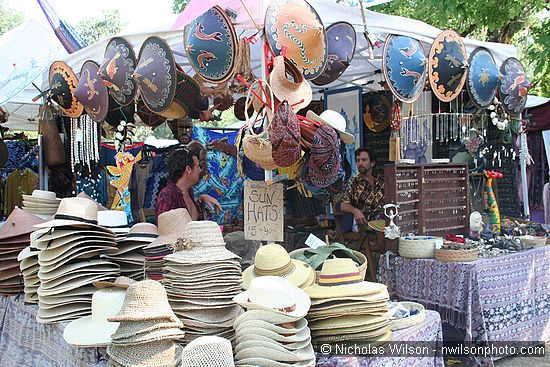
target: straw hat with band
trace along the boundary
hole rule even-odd
[[[312,80],[313,84],[320,86],[326,85],[338,79],[349,66],[355,53],[356,41],[356,33],[354,27],[349,23],[341,21],[330,24],[326,29],[328,59],[326,66],[321,74],[316,78]]]
[[[185,118],[194,107],[196,102],[199,97],[200,92],[198,84],[189,76],[182,71],[176,63],[174,56],[170,47],[163,39],[155,36],[151,36],[145,40],[140,50],[138,65],[133,75],[140,91],[141,97],[149,110],[166,118],[171,119]]]
[[[313,299],[322,298],[328,298],[348,296],[373,295],[381,293],[387,294],[387,287],[382,284],[363,281],[363,278],[359,272],[356,264],[352,259],[346,258],[338,258],[334,259],[328,259],[324,261],[320,276],[317,284],[305,289],[306,293]]]
[[[293,317],[300,318],[305,317],[311,305],[311,301],[305,292],[288,281],[287,279],[273,276],[263,276],[252,279],[249,290],[242,292],[234,297],[234,301],[247,309],[256,309],[272,311],[276,313],[283,314]]]
[[[307,264],[299,260],[295,260],[291,259],[286,250],[281,245],[275,244],[269,244],[259,248],[255,255],[254,264],[243,271],[242,280],[242,287],[246,290],[249,288],[251,280],[256,277],[268,275],[280,276],[285,278],[291,283],[299,287],[305,288],[313,284],[315,277],[314,270]]]
[[[355,142],[355,138],[353,134],[346,132],[346,121],[344,117],[339,113],[335,111],[331,110],[327,110],[323,111],[319,116],[313,110],[309,110],[306,115],[309,120],[320,123],[322,125],[328,126],[334,128],[338,133],[340,137],[345,144],[352,144]]]
[[[99,69],[99,75],[108,89],[110,94],[119,105],[126,106],[132,103],[137,90],[136,82],[132,78],[137,62],[133,48],[124,38],[118,37],[113,37],[108,43],[105,50],[103,61]]]
[[[74,96],[81,102],[85,109],[87,114],[91,117],[92,120],[99,123],[104,121],[109,109],[109,94],[107,88],[101,79],[98,74],[99,69],[99,65],[95,62],[91,60],[87,60],[82,66],[80,74],[80,78],[77,86],[74,92]]]
[[[181,356],[181,367],[196,367],[200,366],[209,367],[232,367],[234,366],[232,345],[230,341],[224,338],[217,336],[203,336],[191,341],[183,350]]]
[[[111,288],[109,289],[98,290],[92,297],[92,312],[91,316],[87,316],[71,322],[66,326],[63,333],[63,337],[67,343],[74,346],[89,347],[105,346],[111,342],[111,334],[116,331],[119,324],[107,321],[108,317],[113,316],[119,311],[122,306],[125,292],[123,290]]]
[[[97,218],[98,206],[92,201],[87,199],[76,197],[71,197],[62,199],[53,220],[43,223],[35,225],[35,227],[42,228],[52,228],[68,226],[76,226],[89,227],[108,233],[106,234],[111,234],[114,232],[102,227],[97,224]]]
[[[236,66],[235,60],[238,49],[238,39],[232,21],[221,7],[216,5],[212,7],[185,27],[184,33],[185,47],[188,59],[195,72],[204,80],[211,83],[221,83],[226,81],[232,76]]]
[[[112,210],[107,210],[105,211],[98,211],[97,215],[98,221],[98,225],[105,227],[117,234],[126,234],[131,230],[128,226],[127,216],[124,211]]]
[[[266,39],[275,55],[280,55],[285,45],[287,48],[286,55],[297,67],[300,72],[308,80],[317,78],[325,69],[328,57],[326,33],[320,17],[311,5],[303,0],[275,0],[270,2],[265,14],[265,29]]]
[[[192,220],[186,208],[179,208],[161,213],[158,217],[158,237],[144,248],[149,249],[158,246],[167,245],[172,245],[180,238],[184,235],[187,226]]]
[[[360,257],[360,253],[356,252],[342,244],[338,243],[334,243],[325,246],[321,246],[315,249],[307,248],[292,251],[289,255],[291,258],[303,261],[310,265],[315,270],[321,270],[321,266],[330,256],[350,258],[359,266],[364,263],[364,259]]]
[[[30,236],[26,236],[35,230],[34,225],[40,224],[44,222],[44,220],[32,214],[28,213],[23,210],[16,207],[9,216],[6,220],[4,224],[0,229],[0,240],[3,240],[11,238],[20,236],[24,236],[29,241]]]
[[[68,65],[61,61],[54,61],[50,67],[49,74],[50,97],[61,107],[61,109],[68,117],[75,118],[79,117],[82,113],[84,108],[82,104],[75,98],[74,93],[78,83],[78,79],[72,69]]]
[[[280,101],[287,100],[294,112],[297,112],[310,104],[312,99],[312,90],[307,80],[305,80],[302,74],[294,64],[288,59],[282,56],[276,56],[273,60],[273,68],[269,76],[269,84],[275,97]],[[292,81],[287,78],[287,73],[292,77]],[[275,106],[278,102],[274,102]]]

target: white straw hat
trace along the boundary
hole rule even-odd
[[[344,117],[336,111],[330,110],[326,110],[319,115],[317,115],[313,110],[309,110],[306,115],[307,118],[311,120],[333,128],[338,132],[341,138],[345,144],[353,144],[355,141],[355,137],[351,134],[346,131],[346,121]]]
[[[110,210],[106,210],[104,211],[97,211],[97,217],[98,225],[107,228],[111,230],[115,233],[128,233],[130,229],[128,226],[127,216],[124,211]]]
[[[176,209],[161,213],[158,217],[158,237],[144,248],[151,248],[168,244],[173,245],[178,238],[182,238],[186,230],[187,225],[192,219],[185,207]]]
[[[35,225],[35,227],[44,228],[52,228],[66,226],[76,226],[96,228],[102,230],[103,228],[97,224],[97,215],[98,209],[96,204],[92,201],[87,199],[75,197],[71,197],[62,199],[53,220],[43,223]]]
[[[123,304],[125,291],[120,289],[112,288],[95,291],[92,297],[92,315],[75,320],[69,323],[64,329],[63,336],[67,343],[75,346],[90,347],[104,346],[110,343],[111,339],[110,336],[117,328],[119,324],[116,322],[109,322],[107,318],[113,316],[119,311]]]
[[[140,222],[133,225],[130,229],[125,239],[124,239],[119,242],[119,246],[124,243],[129,242],[138,242],[149,243],[154,241],[158,236],[158,231],[157,226],[151,223]]]
[[[202,336],[192,341],[183,349],[181,361],[181,367],[234,367],[232,344],[229,340],[216,336]]]

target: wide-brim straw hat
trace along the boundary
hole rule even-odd
[[[113,344],[120,346],[131,346],[137,344],[142,344],[161,341],[168,340],[180,339],[184,337],[185,333],[179,328],[161,328],[156,330],[145,333],[142,333],[138,335],[133,335],[123,339],[113,340]]]
[[[355,138],[353,134],[346,132],[346,120],[341,114],[336,111],[330,110],[326,110],[319,115],[317,115],[313,110],[309,110],[306,115],[307,118],[322,125],[328,126],[334,128],[338,133],[341,138],[345,144],[352,144],[355,142]]]
[[[253,358],[244,358],[236,361],[236,366],[239,367],[290,367],[288,366],[297,367],[314,367],[316,359],[314,358],[308,361],[291,363],[287,362],[279,362],[272,360],[264,358],[258,357]]]
[[[393,338],[393,333],[387,326],[373,331],[361,332],[350,334],[319,336],[314,337],[313,341],[315,345],[327,344],[334,343],[351,342],[358,347],[370,345],[372,346],[379,345],[392,340]]]
[[[174,367],[176,364],[176,346],[172,340],[164,340],[163,341],[153,342],[145,344],[140,344],[129,346],[119,346],[113,343],[106,348],[110,358],[111,359],[123,366],[142,367]]]
[[[385,326],[389,324],[389,319],[381,313],[377,314],[347,315],[344,316],[336,317],[315,321],[309,321],[308,326],[312,332],[319,330],[339,330],[357,328],[364,326],[367,326],[371,329],[376,329]]]
[[[111,288],[115,288],[126,289],[131,285],[135,283],[136,283],[136,281],[128,277],[124,276],[119,276],[112,282],[95,282],[94,281],[93,286],[98,289]]]
[[[303,329],[297,333],[293,334],[284,334],[278,333],[272,330],[260,328],[261,327],[250,327],[241,329],[237,336],[237,340],[242,342],[248,340],[255,339],[259,337],[266,338],[281,343],[301,343],[306,341],[310,341],[311,337],[310,331],[307,327]]]
[[[260,356],[276,361],[285,362],[301,362],[308,361],[315,358],[315,353],[311,344],[300,350],[292,351],[286,350],[277,343],[273,342],[272,343],[259,341],[254,341],[253,346],[246,349],[242,349],[235,353],[235,359],[237,360],[247,358],[253,358]]]
[[[115,235],[112,231],[104,232],[105,229],[97,230],[100,228],[86,228],[64,227],[59,228],[49,229],[49,228],[37,230],[32,234],[34,246],[38,249],[41,249],[40,246],[50,248],[61,246],[75,240],[79,240],[79,238],[91,238],[101,240],[109,240],[113,242],[115,241]]]
[[[247,309],[258,309],[271,311],[295,317],[305,317],[311,306],[311,301],[307,294],[301,289],[292,284],[284,278],[270,276],[256,277],[251,281],[249,290],[242,292],[234,297],[234,301]]]
[[[183,323],[179,320],[176,322],[172,321],[154,320],[148,320],[150,321],[128,322],[124,322],[120,323],[114,334],[111,335],[111,339],[115,342],[119,340],[124,340],[136,336],[153,332],[162,329],[172,329],[174,328],[179,329],[183,328]]]
[[[301,317],[296,317],[288,315],[289,314],[276,313],[271,310],[253,309],[247,311],[238,317],[235,321],[235,325],[238,325],[242,323],[250,320],[259,321],[263,321],[268,322],[274,324],[280,324],[294,322],[298,321]]]
[[[157,226],[151,223],[137,223],[131,227],[125,239],[124,239],[119,242],[119,246],[127,242],[138,242],[149,243],[154,241],[158,236],[158,230]]]
[[[81,261],[65,265],[46,272],[41,265],[41,267],[38,274],[41,280],[44,289],[49,289],[58,284],[77,277],[85,275],[92,275],[100,273],[115,273],[119,271],[120,269],[119,265],[117,264],[102,260],[90,260],[88,261]]]
[[[0,230],[0,240],[3,240],[15,237],[17,237],[29,234],[35,230],[34,225],[36,225],[44,222],[44,220],[19,208],[15,207],[9,216]],[[29,240],[29,236],[27,236],[27,243]]]
[[[176,209],[161,213],[158,217],[158,237],[148,245],[145,248],[149,249],[158,246],[170,244],[174,244],[178,238],[182,238],[186,230],[187,224],[193,220],[185,207]]]
[[[312,299],[358,296],[373,294],[383,293],[387,294],[387,288],[384,284],[363,281],[362,277],[355,262],[352,259],[346,258],[327,259],[323,264],[318,283],[304,290]]]
[[[295,65],[289,60],[281,56],[276,56],[273,60],[273,69],[269,77],[269,83],[276,98],[280,101],[287,100],[293,111],[296,112],[306,107],[311,103],[312,97],[312,90],[309,83]],[[291,76],[293,80],[287,79],[287,73]]]
[[[63,333],[63,337],[67,343],[75,346],[90,347],[104,346],[110,343],[111,339],[110,336],[118,328],[119,323],[107,321],[107,317],[115,315],[120,309],[123,303],[125,291],[120,289],[110,288],[111,289],[98,290],[92,297],[92,315],[75,320],[69,323],[65,328]]]
[[[105,229],[97,224],[97,214],[98,210],[97,206],[93,201],[77,197],[71,197],[62,199],[53,220],[43,223],[35,225],[35,227],[42,228],[51,228],[67,226],[87,227],[94,228],[108,232],[112,232],[107,229]]]
[[[170,307],[165,289],[159,281],[149,280],[144,280],[130,285],[127,290],[123,306],[119,313],[113,317],[109,318],[109,321],[133,321],[156,320],[168,320],[178,322],[179,320]]]
[[[280,276],[285,278],[291,283],[301,288],[305,288],[310,286],[314,283],[315,277],[315,271],[307,264],[299,260],[291,259],[285,248],[278,244],[269,244],[259,248],[255,254],[254,265],[249,267],[243,271],[242,280],[242,287],[246,290],[249,288],[251,280],[257,277],[267,275]]]
[[[234,366],[232,345],[230,341],[224,338],[217,336],[203,336],[191,341],[183,350],[181,356],[181,367],[200,367],[204,366],[229,367],[233,367]]]
[[[289,328],[285,327],[265,321],[259,320],[250,320],[239,322],[236,320],[233,327],[238,335],[248,332],[247,330],[252,329],[260,328],[272,331],[282,335],[295,335],[299,333],[303,330],[307,328],[308,323],[305,317],[293,322],[293,328]]]
[[[299,353],[304,350],[307,350],[310,345],[311,347],[311,336],[302,341],[297,342],[285,343],[277,342],[270,338],[263,336],[259,336],[251,333],[245,336],[248,338],[244,340],[242,335],[240,339],[236,339],[235,353],[239,352],[239,351],[257,347],[260,346],[271,347],[271,345],[277,345],[277,349],[287,351],[292,353],[296,352]]]

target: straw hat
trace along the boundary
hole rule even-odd
[[[317,284],[304,290],[312,298],[328,298],[350,296],[375,295],[381,292],[387,292],[387,287],[379,283],[365,282],[360,274],[356,264],[352,259],[346,258],[327,259],[323,265]]]
[[[248,358],[256,358],[258,355],[274,361],[287,362],[303,362],[315,359],[315,354],[313,348],[310,343],[307,347],[300,350],[292,351],[287,350],[280,346],[280,344],[273,342],[254,341],[254,346],[250,348],[239,350],[235,355],[235,359],[238,360]]]
[[[118,346],[131,346],[137,344],[147,344],[153,342],[157,342],[161,341],[168,340],[180,339],[184,337],[185,333],[181,329],[176,327],[170,328],[162,328],[152,331],[145,333],[141,333],[117,340],[113,340],[113,344],[116,344]]]
[[[176,209],[161,213],[158,217],[158,237],[145,248],[151,248],[158,246],[169,244],[174,244],[178,238],[182,238],[185,232],[188,223],[192,221],[192,219],[185,207]]]
[[[55,192],[40,190],[33,190],[32,195],[22,194],[23,200],[33,203],[40,204],[44,204],[51,205],[60,203],[61,199],[57,198]]]
[[[234,301],[247,309],[260,309],[267,310],[299,318],[305,317],[311,305],[311,302],[308,296],[304,291],[292,284],[285,278],[270,276],[261,276],[253,279],[250,283],[250,289],[241,293],[234,297]]]
[[[123,304],[125,291],[120,289],[112,288],[107,289],[102,289],[95,292],[92,297],[92,315],[84,317],[69,323],[64,329],[63,336],[67,343],[76,346],[90,347],[103,346],[109,344],[111,340],[110,336],[117,328],[119,324],[115,322],[108,322],[107,318],[113,316],[119,311]]]
[[[291,61],[281,56],[276,56],[273,60],[273,69],[269,77],[269,83],[275,97],[280,101],[287,100],[293,111],[296,112],[308,106],[312,99],[312,90],[310,85],[307,80],[304,79],[303,75]],[[293,79],[292,81],[287,78],[288,73]]]
[[[106,210],[104,211],[97,211],[97,217],[98,225],[107,228],[111,230],[115,233],[128,233],[130,229],[128,226],[127,216],[124,211],[110,210]]]
[[[82,198],[74,197],[62,199],[53,220],[43,223],[35,225],[35,227],[42,228],[52,228],[66,226],[76,226],[91,227],[101,229],[103,228],[97,225],[97,214],[98,210],[97,206],[93,201]]]
[[[154,342],[129,346],[119,346],[112,344],[107,347],[107,352],[112,360],[123,366],[142,367],[174,367],[176,364],[176,346],[172,340],[165,340],[164,341]]]
[[[118,314],[109,318],[109,321],[133,321],[156,320],[167,320],[176,322],[180,321],[170,308],[165,290],[161,283],[153,280],[144,280],[133,284],[128,287],[122,308]]]
[[[121,240],[118,245],[128,242],[142,242],[149,243],[155,240],[158,236],[158,231],[157,226],[151,223],[137,223],[131,227],[125,239]]]
[[[93,286],[98,289],[111,288],[128,289],[129,286],[135,283],[136,283],[136,281],[132,279],[125,276],[120,276],[116,278],[114,282],[95,282],[94,281]]]
[[[307,361],[291,363],[287,362],[279,362],[272,360],[264,358],[258,357],[252,358],[244,358],[236,361],[236,366],[239,367],[290,367],[288,366],[297,367],[315,367],[315,357]]]
[[[355,137],[350,133],[346,132],[346,126],[347,124],[345,118],[339,113],[335,111],[327,109],[318,116],[314,111],[310,110],[307,112],[306,117],[311,120],[333,128],[339,133],[340,137],[344,142],[346,144],[353,144],[355,141]]]
[[[26,212],[16,207],[9,216],[0,230],[0,240],[20,236],[27,235],[35,230],[34,225],[39,224],[44,222],[44,220],[32,214]],[[29,241],[28,236],[27,236],[27,242]]]
[[[277,342],[270,338],[263,336],[258,336],[254,334],[249,334],[250,338],[246,340],[240,339],[240,341],[236,342],[235,353],[245,350],[262,346],[269,348],[274,347],[278,350],[284,352],[294,353],[298,354],[308,350],[311,346],[311,336],[302,341],[289,343],[283,343]]]
[[[294,328],[289,328],[277,325],[270,322],[265,321],[261,320],[251,320],[235,322],[233,327],[238,335],[246,333],[250,330],[257,328],[260,328],[273,331],[279,334],[287,336],[295,335],[301,332],[305,329],[307,329],[308,322],[305,318],[301,318],[293,322]]]
[[[254,266],[249,267],[243,271],[243,276],[242,287],[246,290],[249,288],[251,280],[260,276],[270,275],[284,277],[291,283],[302,288],[308,287],[314,283],[315,277],[315,271],[307,264],[299,260],[291,259],[284,247],[278,244],[269,244],[259,248],[256,253],[254,261]]]
[[[164,322],[157,320],[149,320],[151,321],[129,322],[122,322],[119,326],[115,333],[111,335],[111,339],[116,343],[120,340],[125,340],[125,339],[156,331],[162,329],[179,329],[183,328],[183,323],[179,320],[176,322]]]
[[[181,357],[181,367],[230,367],[234,366],[232,346],[230,340],[216,336],[202,336],[190,342],[183,350]]]

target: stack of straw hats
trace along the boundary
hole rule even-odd
[[[110,229],[114,234],[115,232],[117,242],[127,237],[127,235],[130,229],[128,226],[127,216],[124,211],[113,210],[109,210],[99,211],[98,209],[97,216],[98,225]]]
[[[204,336],[196,339],[191,342],[183,349],[181,357],[181,363],[180,367],[234,367],[233,352],[231,342],[227,339],[216,336]]]
[[[25,247],[29,246],[30,238],[30,234],[34,229],[34,225],[44,222],[44,220],[32,214],[26,212],[16,207],[12,212],[0,230],[0,294],[9,295],[19,294],[23,289],[23,284],[20,273],[20,265],[18,261],[18,255]]]
[[[160,214],[157,221],[158,229],[158,237],[148,245],[143,248],[145,259],[145,277],[149,279],[158,280],[162,280],[164,277],[163,273],[164,257],[174,252],[173,247],[177,239],[181,237],[188,223],[192,220],[187,210],[183,208],[179,208],[165,212]]]
[[[180,357],[173,339],[183,338],[182,324],[170,308],[165,290],[159,282],[152,280],[144,280],[128,286],[122,307],[116,315],[108,318],[109,321],[121,323],[111,337],[111,343],[106,350],[110,357],[109,366],[116,367],[120,366],[129,367],[174,367]]]
[[[233,321],[242,311],[231,298],[241,291],[240,285],[242,276],[239,257],[226,249],[222,234],[219,225],[211,221],[193,221],[188,223],[184,232],[175,244],[176,252],[166,257],[164,284],[166,288],[172,308],[184,323],[186,330],[185,343],[203,335],[216,335],[230,339],[234,338]]]
[[[40,216],[42,218],[47,219],[56,213],[58,207],[60,203],[61,199],[57,198],[54,192],[39,190],[34,190],[32,195],[27,195],[23,194],[23,210],[36,215]]]
[[[106,346],[111,343],[111,336],[117,329],[120,323],[108,321],[108,318],[116,315],[122,307],[125,296],[125,289],[118,287],[109,287],[96,290],[93,294],[92,299],[92,312],[91,316],[86,316],[70,322],[65,328],[63,334],[64,340],[71,345],[81,347],[101,347]]]
[[[38,303],[38,296],[37,292],[40,284],[40,280],[38,276],[39,267],[38,258],[39,251],[35,245],[35,237],[41,233],[40,231],[31,232],[30,245],[22,250],[19,254],[17,259],[18,259],[21,272],[23,277],[24,291],[24,299],[26,303]]]
[[[236,334],[235,358],[237,366],[258,366],[262,367],[279,366],[315,366],[315,356],[311,341],[310,331],[305,317],[312,303],[306,293],[283,278],[271,276],[256,277],[251,281],[249,290],[241,293],[233,299],[248,310],[234,321],[234,327]]]
[[[337,258],[324,261],[317,285],[304,289],[311,299],[312,305],[307,317],[313,340],[314,345],[348,342],[352,343],[377,345],[392,340],[392,333],[390,329],[390,322],[385,314],[388,309],[389,296],[386,285],[364,281],[354,261],[348,258]]]
[[[39,322],[48,323],[74,319],[91,314],[91,300],[94,289],[91,284],[96,281],[113,280],[118,274],[120,269],[118,265],[99,258],[102,254],[116,251],[115,234],[108,229],[97,225],[97,205],[93,201],[82,198],[63,198],[53,220],[36,226],[44,229],[35,237],[36,246],[40,251],[38,255],[40,286],[38,290],[39,306],[37,318]]]
[[[243,271],[243,275],[242,288],[246,290],[250,287],[250,282],[257,277],[264,276],[278,276],[285,277],[291,283],[300,288],[306,288],[314,284],[315,278],[315,271],[309,265],[304,262],[299,260],[291,259],[288,253],[284,247],[278,244],[268,244],[259,248],[255,254],[254,265],[249,267]]]
[[[109,255],[103,257],[120,265],[120,274],[135,280],[144,280],[144,268],[145,258],[143,252],[143,248],[149,244],[157,238],[158,234],[156,225],[149,223],[136,223],[129,231],[126,237],[117,241],[118,247],[117,251]]]

